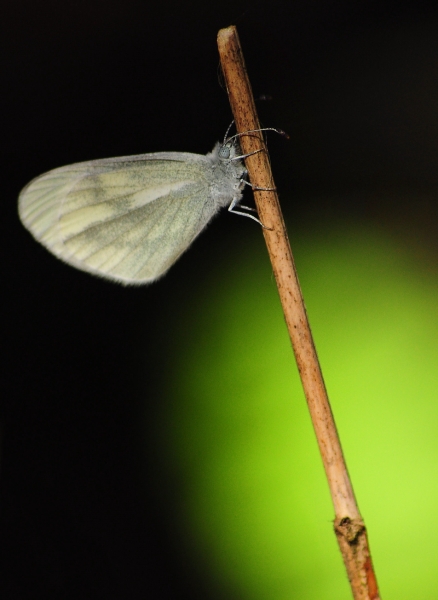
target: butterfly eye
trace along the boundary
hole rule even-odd
[[[218,154],[220,159],[225,159],[225,160],[230,158],[230,155],[231,151],[229,145],[224,145],[219,149],[219,153]]]

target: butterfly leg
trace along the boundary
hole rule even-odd
[[[235,214],[247,217],[253,220],[259,224],[264,229],[272,230],[263,224],[258,218],[254,216],[238,210],[235,210],[236,205],[237,207],[249,210],[256,211],[256,209],[244,206],[239,204],[240,196],[235,196],[232,201],[228,208],[228,211]]]
[[[253,190],[258,191],[276,191],[276,188],[263,188],[254,186],[243,178],[247,175],[245,172],[240,179],[238,184],[237,189],[240,189],[242,185],[246,185],[250,186]],[[234,209],[237,204],[240,208],[254,212],[257,212],[256,208],[250,207],[243,205],[239,204],[239,198],[234,198],[228,210],[237,214],[238,213]],[[245,212],[245,216],[248,216]],[[261,221],[256,220],[259,222]]]
[[[242,183],[249,186],[255,191],[277,191],[277,189],[275,187],[271,188],[267,188],[259,187],[255,186],[248,181],[242,179]]]
[[[234,209],[237,205],[239,208],[256,211],[257,210],[249,207],[239,205],[239,201],[240,197],[236,196],[237,197],[234,197],[231,203],[228,208],[228,211],[234,214],[236,214],[250,218],[258,223],[263,227],[264,227],[260,220],[256,217],[245,212],[237,210]]]

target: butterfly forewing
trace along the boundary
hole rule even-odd
[[[60,258],[78,268],[126,283],[142,283],[156,279],[166,271],[203,228],[217,210],[209,195],[208,171],[210,167],[205,156],[179,153],[177,160],[173,152],[87,162],[53,170],[32,181],[21,193],[19,205],[21,219],[37,239]]]

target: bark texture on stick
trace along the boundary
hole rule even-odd
[[[285,226],[276,192],[258,190],[257,188],[275,188],[268,155],[261,132],[244,134],[260,128],[254,101],[236,28],[230,27],[219,31],[218,44],[220,57],[230,102],[238,133],[242,133],[240,141],[244,155],[263,149],[245,159],[260,219],[265,226],[263,230],[289,333],[328,481],[336,515],[335,530],[347,570],[355,600],[380,600],[369,552],[365,528],[355,499],[330,406],[312,336]]]

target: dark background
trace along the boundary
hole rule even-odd
[[[163,280],[149,287],[124,289],[65,266],[34,242],[18,221],[15,202],[20,189],[34,177],[51,168],[82,160],[166,150],[206,153],[223,134],[232,118],[219,72],[216,39],[218,28],[237,24],[255,94],[270,94],[273,100],[259,104],[262,124],[284,128],[292,136],[289,142],[269,136],[275,176],[291,232],[348,218],[380,224],[420,253],[426,248],[434,256],[437,237],[438,67],[438,14],[419,2],[284,1],[150,2],[139,0],[76,1],[18,0],[2,3],[0,40],[2,123],[1,137],[2,217],[0,221],[3,265],[2,294],[1,500],[0,504],[1,598],[215,598],[215,591],[183,554],[173,536],[173,499],[178,493],[178,483],[162,456],[162,439],[156,433],[156,416],[167,401],[164,385],[174,352],[174,329],[183,327],[184,315],[213,265],[231,263],[236,248],[244,252],[247,223],[225,213],[217,219]]]

